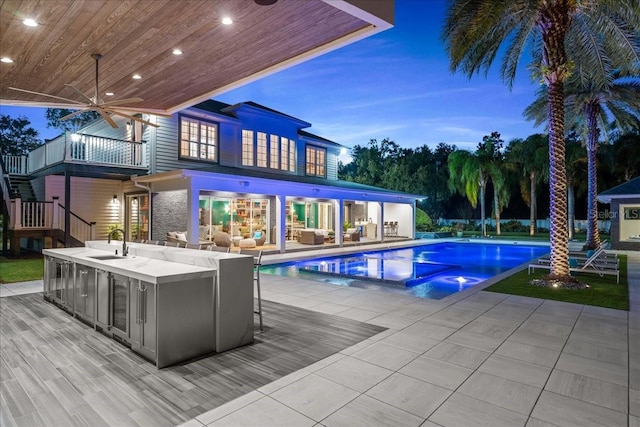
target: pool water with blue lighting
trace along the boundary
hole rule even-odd
[[[404,248],[371,251],[337,256],[331,256],[263,266],[260,272],[326,282],[344,286],[361,285],[364,281],[405,290],[414,296],[432,299],[439,299],[474,286],[494,276],[550,252],[548,246],[511,244],[459,243],[440,243]]]

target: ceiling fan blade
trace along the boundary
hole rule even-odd
[[[85,108],[81,109],[72,113],[60,118],[61,121],[65,121],[70,119],[78,115],[90,110],[90,108]]]
[[[107,111],[107,110],[100,108],[94,108],[93,110],[97,111],[112,127],[113,128],[118,128],[117,124],[115,122],[109,115]]]
[[[64,85],[71,88],[83,97],[89,101],[89,103],[93,104],[94,102],[92,99],[87,96],[77,88],[70,84],[66,84]]]
[[[111,106],[130,103],[141,102],[144,100],[141,98],[128,98],[126,99],[125,99],[110,101],[99,104],[102,106]]]
[[[73,100],[66,98],[61,97],[47,94],[28,90],[12,87],[8,87],[8,89],[37,95],[66,101],[81,105],[82,105],[79,101]]]
[[[160,127],[160,126],[147,120],[131,115],[115,110],[108,108],[104,110],[107,111],[115,115],[116,115],[127,118],[131,120],[137,121],[157,128]]]

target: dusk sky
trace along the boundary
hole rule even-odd
[[[275,74],[215,98],[220,101],[232,104],[245,101],[252,101],[311,123],[307,131],[349,147],[367,144],[370,139],[390,139],[403,147],[412,148],[427,145],[434,148],[440,141],[463,148],[475,148],[485,135],[497,130],[507,142],[513,138],[525,138],[531,134],[545,131],[542,127],[534,128],[533,123],[523,120],[522,110],[533,101],[538,84],[531,81],[525,60],[519,64],[518,77],[511,91],[499,77],[499,57],[487,77],[482,73],[471,78],[450,72],[444,45],[440,39],[446,8],[446,0],[396,0],[396,19],[394,28]],[[0,106],[0,113],[15,117],[25,114],[43,139],[55,137],[59,131],[45,128],[44,109]]]

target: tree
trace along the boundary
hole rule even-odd
[[[603,63],[608,63],[621,70],[633,69],[639,63],[638,40],[640,33],[640,3],[636,0],[606,0],[583,2],[576,0],[540,0],[535,2],[511,1],[451,0],[443,32],[452,71],[460,70],[470,76],[483,69],[487,72],[503,45],[507,43],[501,66],[502,79],[512,87],[518,63],[526,47],[532,49],[534,77],[539,77],[548,88],[548,111],[550,178],[550,278],[569,279],[568,232],[565,224],[567,215],[565,153],[564,134],[564,84],[571,71],[574,57],[584,58],[580,64],[592,69]],[[567,54],[566,45],[571,45],[571,51]]]
[[[501,213],[504,207],[508,204],[509,198],[509,192],[506,183],[506,179],[504,167],[504,156],[502,152],[503,142],[498,132],[493,132],[489,135],[483,137],[483,142],[479,144],[476,152],[480,158],[480,160],[484,165],[493,185],[494,213],[496,221],[496,234],[501,235],[500,221]]]
[[[487,184],[489,176],[483,163],[478,155],[465,150],[456,150],[449,157],[448,164],[450,180],[449,183],[451,189],[458,192],[466,197],[474,209],[480,199],[480,204],[482,235],[486,237],[485,197]]]
[[[537,186],[544,180],[548,180],[549,159],[548,154],[548,139],[546,135],[538,134],[530,135],[526,140],[517,139],[510,141],[505,153],[506,155],[508,166],[511,170],[521,174],[520,187],[522,197],[525,202],[530,208],[530,236],[535,235],[536,230],[537,208],[536,204],[537,196]]]
[[[588,181],[587,204],[587,234],[584,249],[594,249],[600,246],[600,241],[598,225],[597,196],[597,154],[600,138],[611,119],[619,129],[627,130],[640,128],[640,80],[631,76],[622,77],[613,69],[610,74],[618,77],[614,82],[589,77],[594,73],[581,67],[577,69],[568,80],[565,89],[566,97],[565,101],[567,122],[571,127],[580,131],[584,136],[587,158]],[[538,99],[525,110],[525,116],[531,119],[535,119],[537,124],[543,122],[546,94],[544,89],[539,92]]]
[[[19,116],[16,120],[7,115],[0,115],[0,152],[4,155],[15,155],[13,156],[26,155],[43,143],[38,137],[38,131],[30,127],[30,122],[25,116]]]
[[[88,111],[77,114],[72,120],[62,120],[62,118],[70,114],[74,113],[75,110],[65,109],[60,109],[48,108],[45,113],[47,121],[47,128],[56,128],[64,132],[75,132],[83,126],[99,118],[100,116],[98,112],[94,111]]]

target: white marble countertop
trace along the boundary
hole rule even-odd
[[[90,257],[94,256],[115,254],[114,252],[86,247],[77,247],[77,248],[43,249],[43,254],[122,275],[156,284],[175,282],[206,277],[213,277],[216,273],[216,269],[211,267],[198,266],[158,259],[143,257],[135,254],[111,260],[101,260]]]

